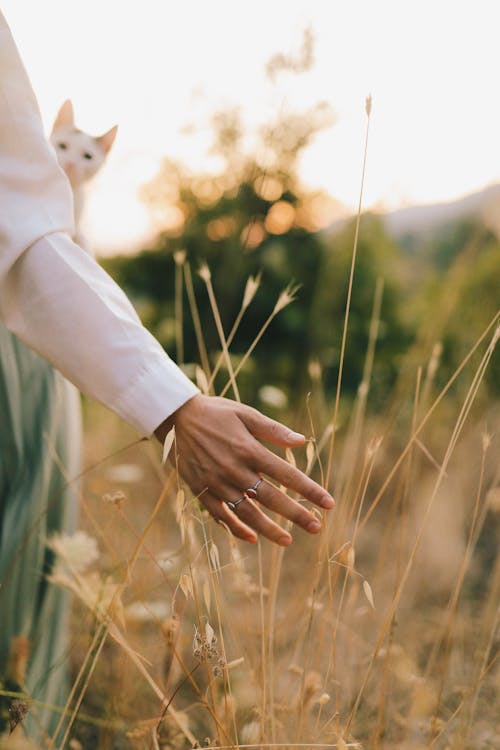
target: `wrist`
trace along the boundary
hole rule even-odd
[[[175,425],[177,417],[183,408],[194,399],[200,396],[200,394],[196,394],[185,402],[175,411],[166,418],[154,431],[155,436],[161,444],[163,444],[167,435],[170,431]]]

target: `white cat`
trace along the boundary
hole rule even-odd
[[[56,117],[50,137],[50,141],[55,149],[59,164],[65,172],[69,180],[73,191],[75,219],[75,234],[73,239],[85,249],[89,251],[88,245],[81,231],[80,226],[84,203],[85,186],[96,174],[103,165],[116,137],[118,126],[115,126],[101,136],[94,137],[82,131],[75,127],[73,107],[71,101],[67,99],[61,107]]]

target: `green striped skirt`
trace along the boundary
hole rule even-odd
[[[0,323],[0,682],[9,687],[8,666],[17,635],[28,639],[30,650],[25,684],[34,702],[25,723],[30,735],[53,731],[59,717],[47,706],[64,705],[67,689],[68,643],[68,595],[45,580],[52,562],[52,554],[46,547],[47,538],[54,533],[74,530],[77,512],[77,487],[67,482],[78,475],[80,463],[81,423],[79,395],[75,388],[47,363],[23,344]],[[1,720],[5,722],[8,705],[3,698]]]

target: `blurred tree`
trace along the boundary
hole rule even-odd
[[[155,247],[132,258],[114,258],[105,264],[136,302],[143,320],[169,351],[175,352],[174,256],[182,250],[194,272],[203,262],[208,264],[225,332],[229,332],[240,310],[247,276],[262,273],[261,287],[244,317],[230,351],[238,357],[244,354],[273,309],[280,293],[291,283],[300,285],[296,301],[284,309],[273,321],[254,354],[247,377],[240,378],[244,398],[252,401],[261,385],[272,383],[291,393],[303,392],[301,387],[309,384],[307,369],[311,358],[319,359],[326,369],[326,386],[335,386],[352,247],[352,227],[348,226],[333,238],[321,231],[341,215],[338,203],[324,194],[305,191],[297,176],[297,159],[319,131],[332,123],[333,115],[327,104],[321,102],[302,112],[282,110],[275,120],[257,129],[248,152],[244,148],[249,141],[238,108],[216,113],[212,119],[213,140],[211,151],[222,166],[217,174],[190,175],[178,164],[165,160],[155,179],[144,189],[144,197],[161,228]],[[347,390],[354,393],[362,376],[376,280],[381,276],[386,279],[379,347],[374,375],[380,394],[394,379],[398,356],[405,341],[398,308],[396,279],[397,251],[375,217],[363,217],[354,289],[344,381]],[[280,76],[306,72],[314,62],[312,33],[306,29],[300,49],[295,55],[276,54],[267,65],[268,78],[274,82]],[[193,282],[207,349],[213,364],[221,347],[203,280],[194,273]],[[183,315],[185,361],[200,361],[191,315]],[[226,374],[217,383],[222,385]]]
[[[400,278],[401,252],[385,230],[382,220],[374,215],[366,214],[361,219],[350,311],[343,377],[343,383],[347,392],[353,392],[360,383],[368,346],[370,323],[373,307],[377,279],[383,280],[383,293],[371,388],[373,397],[382,399],[394,382],[402,355],[409,342],[410,334],[401,309]],[[314,291],[310,327],[315,349],[323,366],[327,385],[333,388],[337,381],[348,286],[355,229],[355,221],[350,221],[340,232],[324,242],[324,249]]]

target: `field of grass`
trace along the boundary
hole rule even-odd
[[[498,633],[500,562],[497,545],[500,510],[499,409],[481,397],[481,381],[498,337],[497,321],[493,321],[460,372],[452,373],[445,394],[433,384],[439,366],[437,350],[415,371],[413,382],[398,383],[393,399],[377,416],[369,410],[369,361],[357,398],[351,403],[330,404],[322,390],[320,368],[311,367],[311,392],[297,400],[297,409],[279,418],[308,435],[308,444],[285,457],[320,481],[328,481],[338,505],[324,517],[323,533],[317,538],[293,529],[294,543],[285,550],[262,540],[256,546],[238,542],[210,518],[170,466],[161,464],[161,446],[140,440],[112,414],[95,404],[86,404],[85,472],[81,496],[81,528],[98,544],[80,538],[83,560],[67,562],[59,582],[74,591],[70,656],[73,691],[65,711],[73,726],[63,723],[54,747],[91,748],[287,747],[430,748],[493,748],[500,747]],[[309,416],[299,425],[298,413]]]
[[[384,404],[371,403],[370,390],[379,326],[377,303],[373,308],[368,346],[356,398],[345,398],[341,385],[343,357],[348,341],[349,303],[355,257],[353,253],[336,395],[324,391],[319,363],[309,362],[310,393],[295,393],[292,407],[271,406],[272,415],[308,436],[306,446],[283,456],[332,491],[338,503],[333,511],[319,513],[324,525],[318,537],[287,526],[295,541],[285,550],[261,539],[255,546],[239,542],[209,516],[175,470],[176,442],[170,447],[170,461],[163,465],[161,446],[143,440],[102,407],[86,402],[84,468],[80,493],[80,532],[57,543],[59,561],[51,583],[71,590],[73,601],[68,662],[72,687],[65,707],[52,707],[61,718],[55,733],[43,747],[78,750],[181,750],[192,748],[330,748],[471,750],[500,748],[498,630],[500,591],[499,521],[500,517],[500,405],[489,400],[483,381],[492,364],[500,329],[498,313],[481,332],[458,368],[448,372],[440,360],[440,344],[409,351],[393,391]],[[201,355],[202,365],[194,368],[199,387],[209,393],[214,369],[226,383],[216,390],[237,397],[237,378],[248,357],[231,358],[206,265],[200,272],[208,290],[222,355]],[[34,747],[18,728],[0,747],[21,750]],[[260,283],[250,279],[231,337]],[[290,288],[279,297],[268,323],[294,300]],[[179,303],[185,259],[176,258]],[[273,331],[256,331],[255,346]],[[429,327],[440,311],[427,309]],[[175,324],[180,329],[179,304]]]

